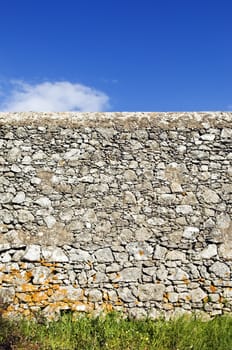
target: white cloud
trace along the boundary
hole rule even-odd
[[[78,111],[82,112],[106,110],[109,105],[109,97],[104,93],[81,84],[75,84],[67,81],[57,82],[46,82],[33,85],[22,81],[13,81],[11,84],[11,89],[9,94],[3,98],[0,104],[0,110],[4,112],[11,111],[16,111],[20,112],[33,111],[55,112],[64,111]]]

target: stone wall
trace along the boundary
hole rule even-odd
[[[27,316],[39,312],[50,318],[61,310],[98,312],[102,310],[122,310],[134,317],[168,315],[180,312],[206,311],[210,316],[232,311],[232,225],[231,216],[232,182],[231,150],[232,142],[232,113],[62,113],[0,113],[0,301],[6,305],[4,313],[10,316],[20,314]]]

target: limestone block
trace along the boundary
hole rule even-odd
[[[216,244],[210,244],[199,253],[199,257],[203,259],[211,259],[212,257],[217,255],[217,248]]]
[[[68,262],[69,260],[67,256],[63,251],[62,249],[58,247],[48,246],[46,247],[42,247],[42,255],[45,260],[51,262]]]
[[[128,303],[132,302],[136,300],[135,296],[133,295],[130,288],[126,287],[124,288],[119,288],[118,291],[118,295],[121,300],[125,302],[130,302]]]
[[[183,234],[183,237],[187,239],[195,239],[195,238],[199,233],[199,228],[195,227],[187,226],[189,227],[185,227]]]
[[[18,192],[17,194],[12,200],[13,203],[20,204],[24,202],[26,197],[24,192],[22,191]]]
[[[137,281],[141,276],[141,269],[139,268],[134,267],[130,267],[128,268],[124,268],[122,271],[118,272],[116,276],[113,280],[113,282],[121,281],[126,282],[130,282]]]
[[[114,261],[114,258],[112,252],[110,248],[104,248],[97,250],[94,254],[96,259],[99,263],[106,262],[110,262]]]
[[[146,284],[140,285],[138,287],[138,297],[140,301],[162,301],[165,289],[165,286],[162,284],[157,284],[150,283]]]
[[[171,250],[173,251],[168,251],[165,258],[167,260],[175,261],[177,260],[184,261],[186,260],[186,256],[184,252],[177,250]]]
[[[176,208],[176,212],[179,214],[188,215],[192,213],[193,211],[192,206],[188,205],[178,205]]]
[[[41,257],[41,249],[40,245],[28,245],[22,258],[23,260],[30,261],[39,261]]]
[[[44,208],[49,208],[51,206],[51,202],[49,198],[47,197],[42,197],[38,198],[35,202],[35,203]]]
[[[45,282],[48,278],[51,273],[50,269],[47,267],[43,266],[39,266],[32,269],[33,283],[33,284],[37,284],[41,285],[45,283]]]
[[[227,264],[218,261],[213,264],[213,265],[209,267],[209,270],[214,273],[217,277],[226,278],[227,280],[230,276],[230,270]]]
[[[192,302],[197,303],[201,302],[203,299],[207,297],[207,295],[201,288],[197,288],[193,290],[190,293]]]

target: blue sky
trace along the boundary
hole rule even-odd
[[[0,110],[75,110],[86,111],[90,110],[127,111],[167,111],[232,110],[232,0],[85,0],[3,0],[1,4],[0,19]]]

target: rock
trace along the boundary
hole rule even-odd
[[[199,229],[197,227],[193,227],[189,226],[187,228],[186,226],[183,233],[183,237],[187,239],[195,239],[196,237],[199,233]]]
[[[219,254],[219,255],[222,259],[231,260],[232,260],[232,242],[226,242],[225,244],[221,244],[218,250]]]
[[[40,261],[41,255],[40,257],[41,250],[40,245],[28,245],[24,254],[22,258],[23,260],[30,261]]]
[[[13,198],[13,194],[8,192],[4,193],[1,193],[0,196],[0,204],[10,203],[11,202]]]
[[[172,182],[170,185],[172,193],[179,193],[183,192],[183,190],[181,184],[180,184],[177,182]]]
[[[121,281],[126,282],[130,282],[137,281],[141,276],[141,270],[139,268],[133,267],[128,267],[130,268],[125,268],[121,271],[118,274],[117,272],[117,277],[112,281],[114,282]]]
[[[128,244],[127,244],[126,248],[129,253],[130,256],[134,256],[132,257],[136,260],[146,260],[151,259],[153,251],[153,250],[152,246],[145,242],[132,242]]]
[[[18,166],[14,164],[11,166],[11,171],[15,173],[20,173],[21,172],[21,168]]]
[[[209,188],[205,187],[203,187],[199,194],[199,195],[203,200],[205,202],[208,204],[216,204],[220,202],[221,200],[218,194],[213,190]]]
[[[124,179],[129,182],[132,182],[137,180],[137,176],[135,172],[134,171],[130,169],[131,170],[126,170],[124,173]]]
[[[186,256],[185,253],[182,252],[177,250],[171,250],[173,251],[168,251],[165,258],[167,260],[175,261],[177,260],[184,261],[186,260]]]
[[[91,302],[101,302],[102,300],[102,292],[98,290],[94,289],[95,290],[90,290],[88,294],[88,300]]]
[[[62,249],[58,247],[48,246],[46,247],[42,247],[42,255],[45,260],[49,262],[68,262],[69,260],[68,258],[62,250]]]
[[[18,219],[20,223],[24,223],[31,222],[34,220],[34,217],[29,210],[21,209],[18,212]]]
[[[13,220],[13,216],[10,210],[6,209],[2,209],[1,211],[0,209],[0,221],[1,221],[6,224],[8,224],[12,222]]]
[[[136,199],[135,195],[131,192],[130,191],[126,191],[124,194],[124,198],[123,199],[125,204],[136,204]]]
[[[163,247],[159,245],[156,245],[153,257],[155,259],[160,260],[164,259],[167,251],[167,248]]]
[[[226,278],[227,280],[230,276],[230,270],[228,266],[224,263],[216,261],[213,265],[209,267],[209,271],[213,272],[217,277]]]
[[[71,220],[73,216],[73,210],[70,208],[69,208],[65,210],[60,213],[59,216],[61,220],[67,222],[71,221]]]
[[[44,220],[45,222],[47,227],[50,229],[56,224],[56,220],[54,216],[50,215],[46,216],[45,215]]]
[[[203,299],[207,297],[207,295],[201,288],[197,288],[193,290],[190,293],[191,299],[193,303],[198,303],[202,301]]]
[[[165,286],[162,284],[154,284],[148,283],[150,284],[145,284],[141,285],[141,283],[138,287],[138,297],[140,301],[162,301],[165,289]]]
[[[0,262],[7,263],[11,261],[11,254],[10,256],[9,252],[4,252],[6,253],[3,253],[0,260],[2,261]]]
[[[38,266],[40,267],[35,267],[32,271],[33,280],[33,284],[37,284],[42,285],[47,282],[46,281],[51,273],[50,269],[48,267],[42,266]]]
[[[174,281],[181,281],[185,283],[190,280],[188,279],[190,278],[189,276],[185,271],[180,268],[175,268],[171,275],[168,275],[168,279]]]
[[[51,207],[51,202],[49,198],[45,197],[41,197],[39,198],[34,202],[37,204],[42,207],[47,208]]]
[[[178,205],[176,208],[176,212],[179,214],[187,215],[192,213],[193,211],[192,206],[188,205]]]
[[[12,200],[13,203],[20,204],[24,202],[25,201],[25,197],[26,197],[24,192],[22,191],[18,192],[17,194]]]
[[[153,233],[152,231],[144,227],[142,227],[138,229],[135,232],[135,237],[137,241],[145,241],[152,237]]]
[[[232,129],[228,128],[223,128],[221,134],[221,139],[225,142],[231,142],[232,138]]]
[[[122,301],[130,303],[130,302],[134,302],[136,299],[134,295],[132,293],[130,289],[131,288],[126,287],[124,288],[119,288],[118,291],[118,295],[119,297]]]
[[[221,214],[217,216],[216,220],[216,224],[219,229],[224,230],[230,229],[229,228],[231,224],[231,219],[229,215],[230,214],[225,213],[221,213]]]
[[[11,246],[9,243],[2,243],[4,244],[0,244],[0,253],[8,250],[12,247]]]
[[[21,156],[21,152],[20,148],[16,147],[13,147],[8,153],[7,158],[9,162],[15,162],[19,161]]]
[[[1,287],[0,290],[0,303],[3,304],[1,307],[5,308],[4,307],[4,303],[7,306],[13,303],[15,296],[15,291],[13,287],[9,287],[5,288],[6,287]]]
[[[69,258],[71,262],[84,262],[93,261],[93,259],[92,257],[87,251],[79,249],[74,249],[76,250],[71,250],[69,254]]]
[[[94,252],[96,260],[97,261],[100,263],[105,262],[110,262],[114,261],[114,258],[112,252],[110,248],[103,248],[98,250]]]
[[[211,259],[212,257],[217,255],[217,246],[214,244],[210,244],[200,252],[198,256],[203,259]]]

